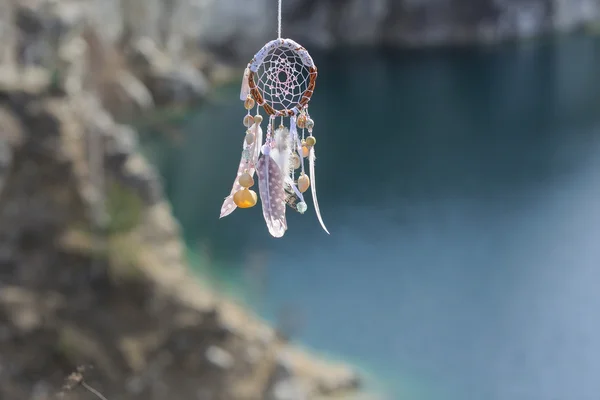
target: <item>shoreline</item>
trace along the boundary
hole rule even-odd
[[[306,343],[302,338],[288,340],[291,346],[302,354],[313,354],[326,363],[341,365],[350,365],[361,379],[361,388],[355,393],[347,394],[341,397],[340,400],[390,400],[389,389],[385,382],[376,378],[377,372],[360,362],[349,357],[345,357],[339,354],[315,347]],[[210,268],[198,267],[203,264],[198,253],[186,245],[186,258],[193,273],[200,281],[210,286],[217,285],[219,295],[224,301],[233,303],[254,313],[261,321],[270,326],[276,326],[276,321],[268,318],[261,314],[251,302],[241,283],[235,281],[229,281],[227,277],[216,277],[211,274]]]

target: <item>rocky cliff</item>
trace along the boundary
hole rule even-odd
[[[549,33],[567,32],[582,28],[596,28],[600,19],[600,0],[283,0],[283,34],[309,46],[327,48],[349,45],[387,45],[396,47],[475,43],[492,43],[510,39],[528,38]],[[46,12],[57,15],[54,25],[70,26],[77,21],[82,12],[87,12],[95,24],[102,27],[100,34],[109,41],[118,42],[126,38],[130,44],[141,38],[149,38],[160,47],[173,59],[192,61],[209,69],[215,66],[215,60],[245,62],[262,44],[276,36],[277,0],[28,0],[27,3],[45,3]],[[16,36],[3,28],[3,43],[9,43]]]
[[[181,236],[154,170],[137,151],[137,133],[123,122],[164,106],[198,104],[207,94],[210,63],[198,63],[199,51],[184,60],[170,54],[163,42],[123,31],[111,37],[112,16],[122,14],[101,14],[110,1],[0,1],[0,30],[3,38],[0,54],[0,399],[16,400],[67,399],[94,399],[94,389],[110,400],[156,399],[293,400],[324,398],[354,390],[359,384],[357,375],[345,366],[326,362],[287,343],[278,332],[232,301],[224,299],[191,276],[184,259]]]

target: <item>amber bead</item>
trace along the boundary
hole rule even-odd
[[[310,180],[308,176],[304,174],[302,174],[298,179],[297,184],[299,191],[303,193],[307,191],[310,185]]]
[[[255,206],[257,202],[257,194],[252,190],[245,188],[234,194],[233,199],[237,207],[242,208],[249,208]]]
[[[255,104],[255,100],[249,95],[245,101],[244,103],[244,107],[248,110],[252,109],[253,108]]]
[[[310,150],[308,146],[304,145],[302,147],[302,156],[305,158],[309,156],[310,152]]]
[[[298,128],[303,129],[305,128],[307,119],[305,114],[301,114],[297,119],[296,124]]]
[[[316,143],[316,139],[315,137],[311,135],[312,136],[308,136],[305,141],[307,146],[314,146]]]

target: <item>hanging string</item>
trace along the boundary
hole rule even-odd
[[[282,23],[282,0],[278,0],[278,39],[281,39]]]

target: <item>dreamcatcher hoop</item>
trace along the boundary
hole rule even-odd
[[[258,105],[263,107],[267,114],[277,116],[289,116],[296,115],[308,106],[316,85],[317,69],[312,58],[306,49],[291,39],[278,38],[269,42],[258,51],[248,65],[249,72],[247,77],[250,93]],[[276,96],[283,97],[280,101],[275,100]],[[257,81],[263,85],[262,89],[257,85]],[[282,108],[275,108],[278,104]],[[295,93],[297,88],[300,93]],[[272,65],[266,66],[267,62]],[[301,81],[297,82],[300,76]],[[268,93],[267,89],[272,89]]]
[[[316,87],[317,69],[308,51],[293,40],[281,38],[281,0],[279,0],[278,38],[267,43],[256,53],[244,71],[240,96],[247,113],[242,122],[246,128],[238,171],[230,192],[221,206],[220,218],[230,215],[236,208],[251,208],[257,204],[258,194],[250,188],[255,184],[254,177],[256,173],[264,219],[270,234],[274,237],[282,237],[287,229],[286,212],[287,206],[303,215],[308,209],[303,194],[310,188],[316,215],[323,229],[329,234],[320,214],[315,185],[315,151],[316,139],[313,135],[314,122],[308,111],[308,104]],[[268,116],[265,136],[261,126],[264,117],[259,113],[261,106]],[[282,117],[279,126],[275,125],[275,117]],[[305,171],[305,160],[308,161],[308,175]],[[256,114],[252,116],[251,111],[256,105]]]

